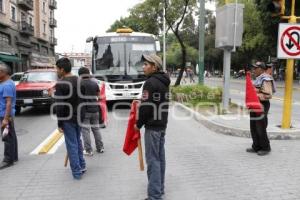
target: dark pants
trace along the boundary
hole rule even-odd
[[[71,122],[63,122],[63,129],[65,138],[65,142],[67,150],[70,163],[70,165],[74,178],[80,177],[82,173],[82,170],[84,170],[86,166],[85,159],[84,161],[83,154],[83,149],[81,140],[80,136],[80,128],[78,124]]]
[[[266,131],[268,124],[268,117],[267,117],[270,106],[270,102],[268,101],[261,101],[261,105],[262,104],[264,108],[264,112],[262,114],[258,114],[254,112],[250,112],[250,129],[253,142],[252,147],[255,151],[263,150],[267,151],[271,151],[269,139],[267,133],[267,129]]]
[[[4,158],[3,160],[4,162],[13,163],[13,162],[18,160],[18,145],[16,133],[15,131],[13,117],[9,123],[9,132],[7,136],[5,137],[4,142]],[[2,123],[3,118],[0,118],[0,119]],[[3,129],[2,130],[3,132]]]
[[[165,141],[165,130],[157,131],[146,129],[145,134],[145,151],[147,167],[148,185],[148,196],[149,200],[161,200],[164,193],[165,171],[166,166],[165,155],[165,151],[164,147]]]

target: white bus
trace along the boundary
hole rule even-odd
[[[107,101],[126,100],[140,99],[142,94],[142,88],[146,78],[143,72],[143,67],[142,54],[150,54],[155,53],[160,50],[159,42],[157,41],[155,36],[150,34],[134,32],[130,29],[119,29],[115,32],[107,33],[101,36],[89,37],[86,42],[93,42],[92,55],[92,72],[95,77],[103,83],[105,84],[106,98]]]

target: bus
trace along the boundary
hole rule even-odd
[[[160,50],[160,46],[159,42],[154,35],[145,33],[134,32],[130,29],[124,27],[123,29],[119,29],[115,32],[106,33],[100,36],[90,37],[86,40],[87,43],[92,42],[92,74],[103,84],[105,84],[106,99],[107,101],[128,100],[140,99],[142,95],[142,88],[146,78],[143,71],[143,65],[142,54],[153,54]]]

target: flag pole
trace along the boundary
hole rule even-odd
[[[66,153],[64,161],[64,167],[67,167],[68,161],[69,157],[68,159],[68,153]]]
[[[141,139],[138,139],[138,153],[139,159],[140,171],[144,171],[144,165],[143,154],[141,142]]]

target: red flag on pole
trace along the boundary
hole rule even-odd
[[[105,88],[105,84],[104,82],[101,86],[100,91],[100,102],[101,112],[102,120],[105,126],[107,125],[107,110],[106,99]]]
[[[258,97],[257,94],[256,90],[251,80],[251,77],[250,72],[247,72],[246,75],[246,84],[245,101],[246,107],[250,110],[258,114],[262,113],[263,109]]]
[[[129,119],[127,128],[125,141],[124,143],[123,150],[127,155],[131,155],[131,154],[138,146],[138,142],[140,138],[140,132],[135,130],[134,127],[135,123],[136,125],[137,106],[138,102],[137,101],[133,101],[131,105],[131,109]]]

